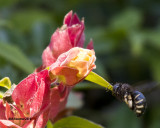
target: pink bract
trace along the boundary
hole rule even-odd
[[[31,126],[35,127],[45,127],[49,117],[50,97],[50,80],[48,74],[48,70],[44,70],[38,73],[34,73],[30,75],[19,83],[14,90],[12,94],[12,98],[14,102],[14,104],[8,104],[6,101],[6,107],[4,107],[2,101],[0,103],[0,108],[6,113],[1,113],[0,118],[0,126],[6,128],[3,126],[10,127],[14,126],[15,128],[23,127],[23,128]],[[13,119],[15,118],[21,118],[23,119],[16,120]],[[28,118],[28,120],[23,120],[26,118]],[[14,120],[10,120],[10,118],[14,118],[12,119]]]
[[[85,39],[84,30],[84,21],[83,19],[80,21],[76,13],[72,14],[74,13],[71,11],[64,17],[63,25],[62,27],[57,29],[53,34],[51,38],[50,44],[49,45],[44,51],[42,55],[43,66],[42,67],[44,68],[49,66],[54,63],[59,56],[61,54],[68,51],[69,50],[74,47],[83,47]],[[93,49],[93,43],[91,40],[91,42],[87,48],[92,49]]]
[[[94,64],[93,67],[89,67],[89,71],[88,68],[85,75],[81,77],[77,77],[77,74],[79,74],[79,70],[75,68],[68,67],[67,65],[59,66],[63,63],[62,62],[66,57],[66,53],[70,50],[75,47],[81,47],[81,49],[84,45],[85,38],[84,31],[85,26],[84,25],[84,19],[80,20],[77,15],[77,14],[70,11],[64,18],[63,24],[61,28],[59,28],[55,31],[51,37],[51,39],[50,43],[47,47],[43,52],[42,57],[42,66],[35,70],[38,72],[48,67],[53,67],[51,68],[50,69],[50,77],[54,77],[56,76],[60,78],[61,76],[66,78],[66,82],[63,82],[57,83],[61,85],[55,87],[51,89],[51,105],[49,113],[49,119],[54,123],[54,119],[57,115],[60,112],[64,109],[67,102],[68,95],[72,87],[77,83],[84,79],[90,71],[94,68],[96,68]],[[91,40],[87,46],[87,49],[93,49],[93,41]],[[77,51],[73,52],[71,57],[76,56],[76,52]],[[87,65],[88,62],[83,62],[84,65]],[[69,87],[65,85],[73,86],[71,87]],[[53,83],[54,80],[52,78],[51,78]],[[67,60],[69,61],[69,57]],[[58,111],[54,111],[57,110],[58,108]],[[80,64],[79,67],[80,69]]]

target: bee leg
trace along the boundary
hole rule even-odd
[[[131,94],[126,92],[124,96],[124,101],[128,106],[130,109],[133,109],[133,103]]]

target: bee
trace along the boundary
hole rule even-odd
[[[112,92],[114,96],[120,100],[125,102],[131,110],[132,110],[136,113],[137,117],[139,117],[143,115],[145,111],[147,105],[145,96],[140,92],[133,89],[130,85],[126,84],[116,83],[113,87],[113,92]]]

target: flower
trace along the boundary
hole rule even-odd
[[[76,67],[72,67],[70,66],[74,66],[74,61],[71,62],[69,66],[71,67],[63,66],[63,67],[57,64],[62,62],[61,60],[66,53],[67,52],[71,49],[75,47],[83,47],[85,39],[84,30],[84,20],[79,20],[77,14],[70,11],[64,18],[63,24],[61,28],[59,28],[55,31],[51,37],[51,39],[50,43],[44,51],[43,50],[42,57],[42,66],[36,69],[36,73],[46,68],[51,66],[50,70],[50,75],[55,85],[57,84],[55,80],[62,83],[58,83],[58,86],[55,86],[51,89],[51,95],[50,93],[51,99],[51,105],[49,113],[49,118],[52,122],[56,121],[54,119],[56,118],[57,114],[63,110],[64,110],[67,100],[69,93],[74,84],[75,84],[81,80],[83,80],[89,71],[89,68],[91,69],[96,67],[95,66],[91,67],[85,69],[87,69],[86,71],[82,71],[82,67],[80,70],[80,64],[77,70]],[[91,40],[87,46],[87,49],[93,49],[93,41]],[[88,65],[84,62],[86,66]],[[68,85],[70,86],[66,86],[66,84]]]
[[[0,111],[2,111],[2,112],[0,116],[0,127],[8,128],[9,127],[13,127],[13,126],[17,128],[24,127],[45,127],[49,117],[50,97],[50,80],[48,74],[48,70],[43,70],[42,72],[36,73],[31,74],[26,78],[19,83],[13,91],[13,93],[11,95],[13,102],[14,103],[7,103],[9,102],[5,101],[5,108],[3,103],[1,99],[0,103]],[[5,111],[5,115],[4,113]]]
[[[55,31],[51,37],[51,41],[48,47],[44,51],[42,55],[42,59],[43,63],[41,67],[40,67],[33,73],[23,80],[14,88],[9,89],[6,93],[7,95],[10,91],[11,93],[8,100],[8,95],[1,100],[0,101],[0,127],[7,128],[15,127],[16,128],[23,128],[44,127],[49,119],[54,123],[56,117],[65,107],[69,93],[73,86],[84,79],[88,75],[90,71],[96,67],[94,63],[96,59],[94,50],[93,49],[93,44],[92,39],[88,45],[87,44],[87,49],[81,48],[83,47],[85,38],[84,33],[84,21],[83,19],[80,21],[76,13],[72,15],[72,11],[70,11],[65,17],[63,22],[63,26]],[[53,88],[50,88],[52,84],[54,84]]]
[[[95,53],[93,50],[85,49],[77,47],[74,47],[65,53],[61,54],[58,58],[56,62],[50,67],[49,72],[50,77],[52,80],[53,81],[60,83],[64,84],[62,85],[72,86],[84,79],[89,73],[90,71],[96,67],[94,63],[96,59],[95,54]]]
[[[41,68],[39,69],[43,69],[53,64],[62,53],[66,52],[72,48],[75,47],[83,47],[85,38],[84,33],[84,21],[83,19],[80,21],[76,13],[72,14],[74,13],[71,11],[64,17],[63,25],[62,27],[57,29],[53,34],[51,38],[51,40],[49,46],[43,51],[42,58],[43,64]],[[87,47],[89,49],[93,49],[93,44],[92,40],[91,40]]]

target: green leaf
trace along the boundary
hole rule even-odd
[[[55,123],[52,128],[103,128],[103,127],[92,122],[88,120],[78,117],[74,116],[69,116],[71,117],[67,117],[60,120]],[[49,128],[51,128],[50,126]]]
[[[4,88],[6,87],[1,87],[0,85],[0,99],[2,99],[4,95],[4,93],[9,89]]]
[[[47,128],[53,128],[53,125],[50,120],[47,122]]]
[[[6,87],[4,88],[10,89],[11,87],[11,82],[9,78],[7,77],[6,77],[1,80],[0,81],[0,86],[2,87]]]
[[[113,86],[103,78],[97,74],[93,72],[88,73],[90,74],[84,79],[89,81],[97,84],[110,90],[111,92],[113,88]]]
[[[4,98],[3,97],[3,93],[1,91],[0,93],[0,99]]]
[[[12,63],[13,64],[19,68],[27,73],[29,73],[33,72],[35,68],[34,67],[34,66],[30,60],[25,56],[19,48],[13,45],[5,43],[1,43],[0,41],[0,56],[1,56]]]

